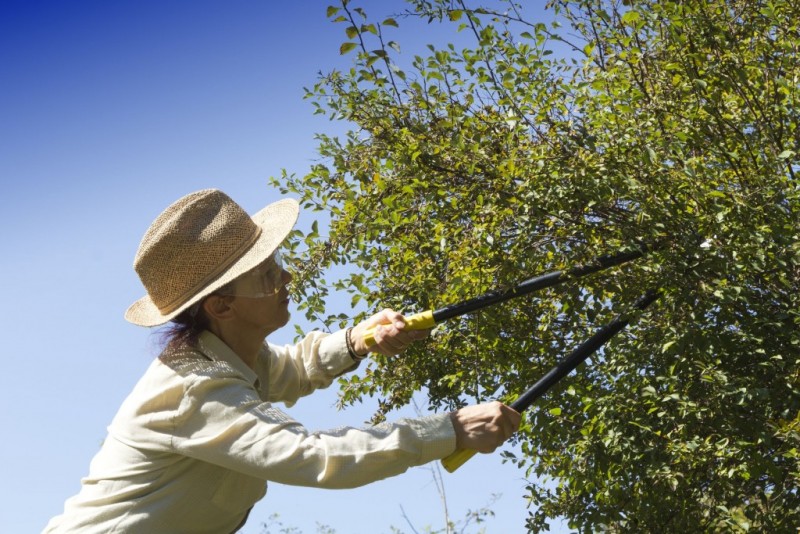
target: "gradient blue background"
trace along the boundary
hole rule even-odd
[[[157,353],[157,340],[150,331],[125,323],[122,312],[144,292],[132,268],[133,255],[147,226],[167,205],[188,192],[208,187],[222,188],[252,213],[280,197],[266,183],[283,169],[302,175],[316,159],[314,132],[341,132],[344,126],[314,115],[301,89],[314,83],[317,72],[348,66],[351,58],[337,54],[344,28],[325,19],[327,1],[283,2],[240,0],[235,2],[189,1],[6,1],[0,15],[0,199],[2,371],[0,377],[2,482],[0,486],[0,533],[39,532],[77,490],[119,404]],[[311,533],[322,523],[342,534],[390,532],[391,525],[410,532],[404,512],[418,531],[443,528],[443,510],[429,465],[361,489],[337,491],[271,485],[267,497],[255,507],[243,532],[258,534],[272,513],[278,513],[283,525]],[[500,496],[492,506],[496,516],[483,525],[488,533],[522,532],[526,513],[524,473],[501,463],[499,454],[478,456],[453,475],[443,474],[449,511],[454,520]],[[300,402],[287,412],[314,430],[347,425],[361,426],[375,406],[369,404],[337,412],[335,387]],[[270,337],[271,342],[290,343],[295,330],[290,326]],[[436,40],[435,29],[425,27],[415,35],[419,45]],[[309,227],[316,215],[303,212],[299,225]],[[301,316],[295,313],[292,321],[310,329]],[[400,41],[407,49],[408,31]]]

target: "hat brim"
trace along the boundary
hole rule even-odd
[[[260,264],[272,255],[288,236],[297,221],[299,213],[299,203],[293,199],[283,199],[269,205],[251,217],[254,223],[262,229],[258,238],[244,254],[216,279],[203,288],[175,310],[167,314],[161,312],[147,295],[133,303],[125,312],[125,319],[134,324],[147,327],[158,326],[168,322],[193,305],[212,293]]]

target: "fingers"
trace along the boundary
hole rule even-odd
[[[419,330],[407,329],[403,314],[390,309],[385,309],[371,317],[356,327],[360,333],[364,329],[360,328],[363,324],[365,328],[375,327],[374,338],[376,344],[366,349],[388,355],[395,355],[405,350],[411,343],[423,339],[429,334],[431,330]]]
[[[470,449],[485,453],[492,452],[506,441],[518,430],[521,420],[521,414],[498,401],[466,407],[451,414],[456,434],[457,448]]]
[[[491,422],[487,427],[489,442],[488,448],[479,452],[492,452],[510,438],[518,430],[521,419],[521,415],[509,407],[501,403],[495,401],[491,403],[491,408],[496,411]]]
[[[379,325],[374,335],[376,343],[371,350],[387,355],[393,355],[401,353],[405,350],[414,342],[425,338],[430,332],[430,330],[405,330],[404,327],[398,327],[394,325]]]
[[[405,325],[405,321],[402,314],[393,310],[387,308],[375,314],[365,321],[372,326],[376,325],[389,326],[393,326],[396,328],[402,329]]]
[[[498,403],[502,414],[501,418],[503,431],[503,442],[504,442],[511,438],[518,430],[521,423],[521,414],[513,409],[501,403]]]

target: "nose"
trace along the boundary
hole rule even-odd
[[[281,275],[281,280],[284,284],[285,285],[290,283],[293,278],[292,274],[286,270],[282,268]]]

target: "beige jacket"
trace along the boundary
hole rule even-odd
[[[333,334],[311,333],[297,346],[278,347],[265,344],[254,372],[217,337],[205,331],[195,350],[167,351],[154,361],[121,407],[108,430],[108,436],[92,462],[79,494],[66,501],[64,514],[53,518],[43,532],[93,532],[231,533],[243,524],[251,507],[266,494],[266,481],[324,488],[355,487],[404,472],[407,468],[449,455],[455,448],[454,429],[447,413],[361,429],[347,428],[312,433],[271,403],[279,401],[291,406],[298,398],[330,384],[336,376],[354,367],[344,342],[344,331]]]

